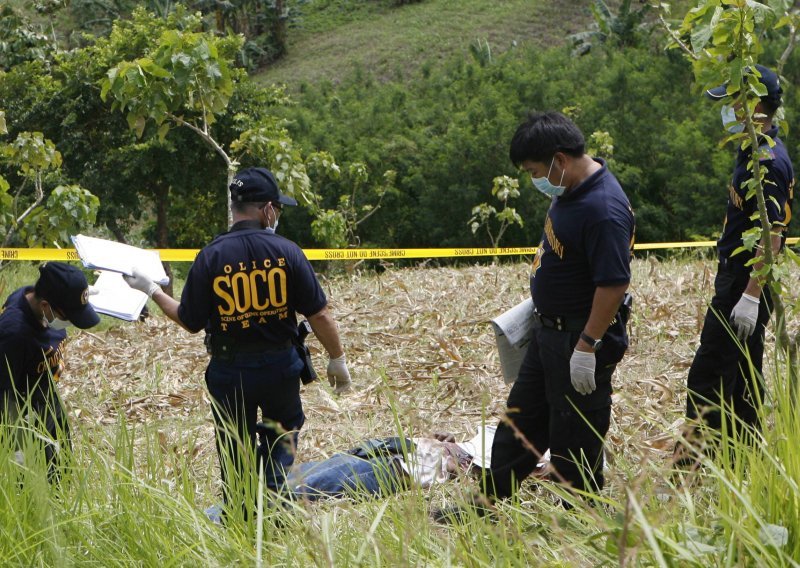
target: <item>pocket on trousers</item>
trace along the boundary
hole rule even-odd
[[[301,373],[304,368],[305,364],[303,360],[299,356],[296,350],[293,349],[292,360],[290,364],[284,368],[283,373],[283,379],[299,379]]]
[[[222,389],[229,388],[239,382],[240,378],[240,372],[236,369],[231,368],[212,360],[206,369],[205,376],[206,384],[209,390],[216,389]]]
[[[725,298],[733,296],[739,297],[742,294],[733,289],[737,287],[737,280],[739,280],[734,272],[726,270],[720,270],[717,274],[714,283],[715,296]]]

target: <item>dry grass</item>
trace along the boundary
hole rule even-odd
[[[390,269],[386,272],[335,276],[324,281],[347,351],[356,390],[342,397],[333,397],[326,385],[312,384],[302,389],[307,422],[301,434],[300,461],[321,458],[367,437],[397,434],[395,411],[404,431],[419,435],[446,430],[468,437],[482,416],[499,416],[509,389],[502,381],[489,319],[525,298],[529,290],[527,264],[454,268]],[[67,369],[60,389],[74,420],[83,424],[90,438],[76,443],[96,443],[114,430],[120,412],[131,422],[158,426],[162,449],[179,456],[189,454],[200,492],[210,478],[217,484],[213,431],[203,373],[207,360],[201,335],[191,336],[160,315],[142,323],[123,325],[98,334],[80,332],[69,342]],[[699,336],[705,309],[713,288],[714,264],[706,260],[659,261],[638,259],[634,263],[634,314],[631,321],[631,348],[615,374],[615,402],[608,446],[612,455],[625,454],[629,464],[666,460],[681,422],[685,398],[685,379]],[[612,489],[626,482],[613,468],[609,477]],[[324,371],[325,358],[312,340],[318,369]],[[197,495],[205,503],[214,497]]]

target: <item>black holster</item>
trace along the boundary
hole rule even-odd
[[[304,367],[301,371],[300,377],[303,384],[308,384],[318,379],[318,376],[313,366],[310,350],[305,343],[306,338],[312,331],[310,324],[307,320],[303,320],[298,325],[298,335],[294,342],[299,356],[304,363]]]
[[[207,352],[213,357],[225,362],[233,362],[236,352],[236,342],[232,337],[222,334],[218,334],[214,335],[207,333],[204,340]]]

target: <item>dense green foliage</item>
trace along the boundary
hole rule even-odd
[[[486,41],[473,43],[470,55],[456,55],[441,63],[428,62],[408,81],[386,81],[361,68],[340,83],[302,84],[292,96],[295,103],[287,108],[281,90],[253,85],[244,75],[238,76],[226,108],[219,107],[214,136],[226,146],[264,121],[282,132],[276,116],[287,118],[288,133],[301,147],[291,147],[292,160],[304,160],[312,190],[311,209],[292,211],[282,222],[282,232],[306,245],[462,246],[490,244],[486,230],[473,234],[469,223],[477,203],[493,205],[493,179],[504,174],[518,179],[521,195],[509,203],[525,222],[508,227],[500,245],[532,245],[539,240],[546,202],[510,164],[506,152],[511,133],[529,110],[557,109],[570,113],[589,138],[594,132],[605,140],[609,164],[631,197],[637,216],[639,242],[713,238],[719,231],[732,161],[732,147],[720,148],[718,108],[704,100],[694,82],[690,66],[677,51],[662,51],[666,38],[634,24],[622,26],[625,37],[615,38],[612,25],[600,26],[596,48],[578,58],[567,45],[544,50],[525,43],[497,57]],[[118,239],[126,239],[132,226],[146,220],[148,240],[161,246],[200,246],[223,227],[225,165],[208,145],[185,129],[173,128],[166,139],[156,136],[159,122],[135,128],[143,137],[137,140],[124,116],[100,99],[100,84],[112,67],[156,54],[156,39],[170,28],[196,33],[205,21],[171,8],[167,17],[138,15],[118,22],[108,37],[85,38],[86,47],[62,52],[37,42],[34,52],[19,46],[4,56],[14,63],[0,81],[0,98],[5,104],[10,139],[24,131],[43,132],[63,155],[61,185],[81,185],[100,198],[99,218]],[[784,44],[785,29],[766,33],[764,63],[775,61]],[[794,97],[787,88],[788,148],[794,154]],[[269,154],[284,155],[274,140],[262,134],[261,147]],[[798,71],[794,56],[783,71],[790,84]],[[269,161],[270,157],[244,157],[241,164]],[[16,171],[0,171],[14,187]]]
[[[467,225],[473,205],[490,199],[493,178],[502,174],[518,176],[507,157],[508,142],[517,124],[530,109],[567,109],[586,133],[608,131],[615,145],[611,165],[634,203],[638,215],[639,239],[647,241],[711,236],[718,230],[731,158],[729,151],[716,148],[719,129],[717,111],[692,92],[692,69],[680,59],[638,47],[620,52],[595,52],[574,59],[566,49],[541,50],[532,48],[516,50],[496,59],[453,60],[440,70],[425,69],[411,84],[380,83],[363,71],[337,87],[304,85],[297,104],[287,112],[293,136],[310,148],[325,148],[341,158],[362,160],[372,167],[390,167],[397,171],[397,193],[388,199],[392,202],[369,220],[366,239],[386,245],[458,246],[474,242]],[[518,208],[528,224],[508,229],[506,244],[532,244],[539,238],[546,200],[533,192],[529,179],[520,179],[523,192]]]
[[[96,38],[86,47],[52,54],[47,63],[37,60],[16,65],[0,78],[0,100],[6,101],[5,114],[10,138],[23,131],[39,131],[54,142],[63,157],[62,174],[64,179],[81,185],[100,198],[99,218],[119,240],[127,241],[133,224],[145,222],[149,241],[162,246],[198,246],[226,227],[225,196],[226,164],[216,156],[212,149],[187,129],[175,129],[167,139],[160,138],[154,123],[140,131],[141,140],[130,130],[126,116],[101,99],[101,82],[112,67],[124,61],[149,55],[161,33],[168,29],[193,31],[199,24],[197,19],[180,10],[164,20],[140,12],[130,21],[119,21],[109,36]],[[227,104],[214,126],[220,140],[235,140],[240,133],[253,125],[261,124],[282,99],[277,89],[254,88],[244,76],[228,95]],[[13,187],[19,176],[12,168],[1,170]]]

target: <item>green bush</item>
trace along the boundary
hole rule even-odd
[[[484,235],[473,236],[467,224],[473,205],[491,199],[492,180],[499,175],[519,176],[507,158],[508,141],[528,110],[567,109],[587,136],[596,131],[607,131],[614,141],[614,155],[609,165],[629,195],[637,215],[638,241],[643,242],[713,238],[719,234],[733,159],[732,149],[717,146],[721,135],[718,108],[703,98],[694,82],[689,64],[675,55],[641,47],[592,52],[583,57],[573,57],[566,48],[519,48],[494,59],[457,57],[440,66],[426,65],[410,83],[380,82],[362,69],[340,84],[302,85],[294,106],[284,111],[293,137],[308,150],[326,149],[340,161],[364,161],[372,170],[391,169],[397,171],[396,192],[385,199],[383,208],[362,227],[363,240],[390,246],[460,246],[488,244]],[[547,204],[520,175],[521,196],[517,208],[527,224],[510,228],[502,243],[511,247],[538,243]],[[328,184],[319,190],[330,200],[335,200],[346,188]]]

